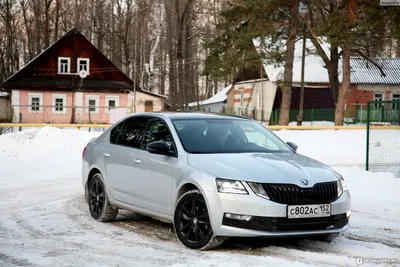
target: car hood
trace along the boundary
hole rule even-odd
[[[300,181],[306,178],[309,187],[316,183],[332,181],[337,181],[338,179],[333,170],[328,166],[320,162],[297,153],[288,152],[290,153],[247,153],[225,154],[188,154],[188,164],[193,167],[212,174],[220,178],[224,178],[241,180],[253,182],[268,183],[287,183],[296,184],[303,187],[306,185]]]

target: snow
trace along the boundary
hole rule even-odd
[[[214,251],[196,251],[187,249],[177,241],[170,225],[122,211],[116,221],[111,223],[97,223],[89,217],[87,205],[84,200],[80,174],[81,154],[86,142],[102,133],[74,130],[64,130],[48,127],[40,129],[32,129],[0,136],[0,203],[0,266],[159,266],[353,266],[358,266],[355,259],[362,257],[373,259],[383,258],[394,259],[400,262],[400,214],[398,193],[400,189],[400,180],[390,173],[374,173],[364,171],[365,153],[365,130],[278,131],[274,132],[285,141],[292,141],[299,145],[299,153],[309,156],[328,164],[344,176],[352,195],[352,207],[351,228],[332,243],[303,240],[298,243],[265,241],[260,246],[248,241],[232,242]],[[361,266],[385,266],[366,263]]]
[[[232,87],[232,84],[226,87],[210,98],[203,101],[189,103],[188,105],[189,107],[193,107],[199,105],[205,105],[217,103],[225,101],[227,98],[227,94]]]

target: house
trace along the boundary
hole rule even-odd
[[[227,93],[227,109],[228,113],[240,115],[244,115],[249,116],[257,120],[262,121],[268,121],[271,115],[272,108],[274,101],[274,97],[277,90],[277,86],[272,82],[265,78],[263,79],[258,79],[236,82]]]
[[[351,57],[351,84],[347,95],[345,112],[346,120],[361,121],[366,120],[366,103],[371,100],[392,100],[400,99],[400,58],[382,58],[373,60],[383,69],[385,76],[384,78],[378,68],[363,58],[357,57]],[[234,89],[228,93],[227,110],[232,110],[236,114],[243,114],[260,117],[258,103],[263,103],[262,109],[263,113],[262,120],[277,122],[279,118],[279,111],[282,97],[282,93],[278,84],[283,80],[284,66],[269,62],[264,62],[263,67],[269,82],[264,81],[250,80],[235,83]],[[306,40],[305,77],[304,112],[303,121],[334,121],[335,102],[330,89],[328,73],[321,58],[315,54],[315,48],[311,41]],[[295,55],[293,67],[292,99],[291,99],[290,122],[296,121],[299,105],[301,81],[302,40],[298,40],[295,46]],[[322,41],[321,46],[330,56],[330,47],[327,41]],[[342,78],[341,70],[343,65],[339,61],[339,82]],[[255,48],[260,49],[259,42],[254,40]],[[263,101],[259,101],[260,95],[261,91]],[[259,89],[260,84],[264,84],[263,89]]]
[[[13,122],[32,123],[112,123],[131,112],[158,111],[163,109],[165,96],[146,91],[134,86],[133,81],[126,75],[109,59],[103,54],[75,28],[72,29],[6,80],[3,84],[3,88],[11,94],[11,102],[13,109]]]
[[[5,92],[1,92],[0,90],[0,123],[6,123],[11,121],[12,115],[12,111],[11,104],[9,98],[9,94]]]
[[[226,110],[227,92],[231,89],[232,85],[228,85],[223,89],[219,92],[210,98],[203,101],[189,103],[188,106],[190,111],[198,111],[214,113],[222,113]]]

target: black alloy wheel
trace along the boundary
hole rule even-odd
[[[93,218],[98,219],[103,211],[104,207],[105,201],[104,187],[102,182],[94,177],[89,189],[90,194],[89,195],[90,211],[93,217]]]
[[[213,237],[213,233],[208,212],[207,206],[203,197],[198,190],[193,190],[186,193],[179,199],[175,210],[174,225],[176,233],[180,241],[186,246],[193,249],[204,249],[211,241]]]
[[[89,196],[88,198],[90,214],[95,220],[103,222],[114,220],[118,213],[118,208],[112,207],[108,200],[107,192],[102,175],[99,173],[95,173],[89,183],[88,188]]]

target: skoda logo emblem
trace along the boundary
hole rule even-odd
[[[302,184],[307,185],[308,185],[308,181],[305,179],[303,179],[301,180]]]

